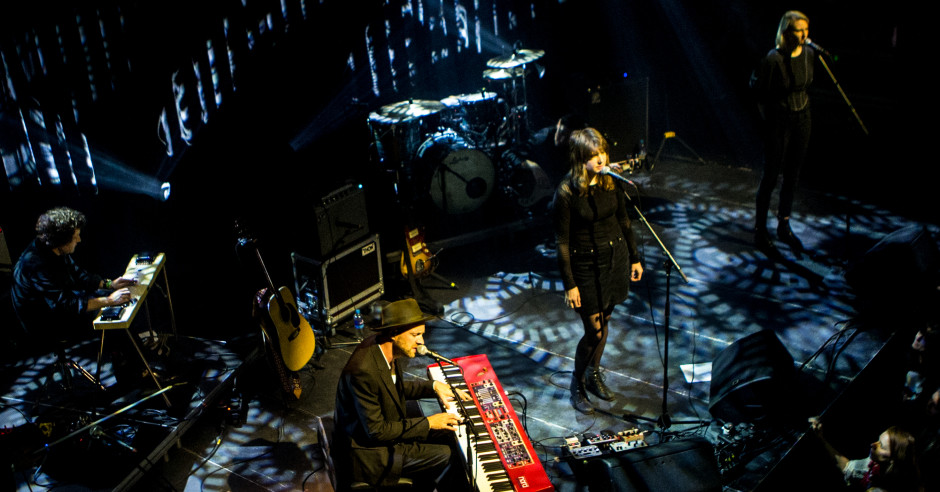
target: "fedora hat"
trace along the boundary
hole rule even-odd
[[[416,300],[412,298],[408,298],[390,303],[382,308],[382,325],[373,330],[388,330],[413,325],[421,324],[429,320],[434,318],[434,316],[422,312]]]

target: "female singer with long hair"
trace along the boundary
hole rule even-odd
[[[629,281],[639,281],[643,272],[626,206],[626,198],[613,178],[601,172],[609,165],[609,147],[605,139],[595,128],[573,131],[569,138],[569,152],[570,170],[557,188],[554,200],[554,220],[559,266],[564,285],[566,305],[579,313],[585,331],[576,348],[575,365],[570,386],[570,397],[573,407],[581,413],[593,414],[593,407],[587,398],[586,390],[603,400],[610,401],[614,399],[600,372],[600,363],[608,336],[608,323],[614,307],[625,300],[629,292]]]
[[[755,244],[762,250],[772,252],[775,248],[767,230],[767,218],[771,197],[779,176],[784,175],[779,199],[777,233],[778,238],[799,254],[803,249],[802,243],[794,234],[790,226],[793,199],[809,143],[811,128],[810,102],[807,90],[812,83],[815,52],[805,43],[808,39],[809,18],[800,11],[788,11],[781,17],[776,36],[776,46],[766,55],[761,64],[755,84],[759,99],[759,108],[765,124],[765,163],[756,201]]]

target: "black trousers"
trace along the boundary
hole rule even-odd
[[[777,112],[768,116],[765,140],[765,160],[763,173],[757,193],[756,214],[756,225],[758,229],[765,228],[771,197],[779,176],[783,174],[783,181],[780,193],[778,217],[789,217],[792,212],[792,204],[801,171],[807,152],[811,130],[811,116],[809,108],[798,112]]]

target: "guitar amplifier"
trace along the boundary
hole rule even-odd
[[[320,202],[314,210],[316,233],[316,243],[315,256],[321,260],[343,251],[354,243],[365,239],[369,234],[369,229],[366,202],[363,190],[360,186],[350,184],[340,188],[321,198]]]
[[[355,310],[380,298],[384,293],[384,287],[382,271],[382,261],[378,234],[372,234],[362,241],[325,260],[307,258],[295,252],[291,253],[298,308],[310,322],[333,334],[337,325],[344,320],[352,316]]]

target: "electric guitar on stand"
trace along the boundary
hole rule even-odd
[[[429,295],[421,283],[421,279],[431,276],[447,284],[449,289],[457,286],[434,272],[438,265],[438,259],[436,255],[431,253],[424,240],[423,228],[407,226],[405,232],[404,250],[401,257],[401,273],[409,282],[414,297],[425,312],[443,315],[443,306]]]
[[[438,265],[438,260],[436,256],[430,252],[424,239],[423,227],[406,227],[405,240],[405,250],[401,259],[401,273],[407,278],[410,274],[417,278],[422,278],[431,275]]]

